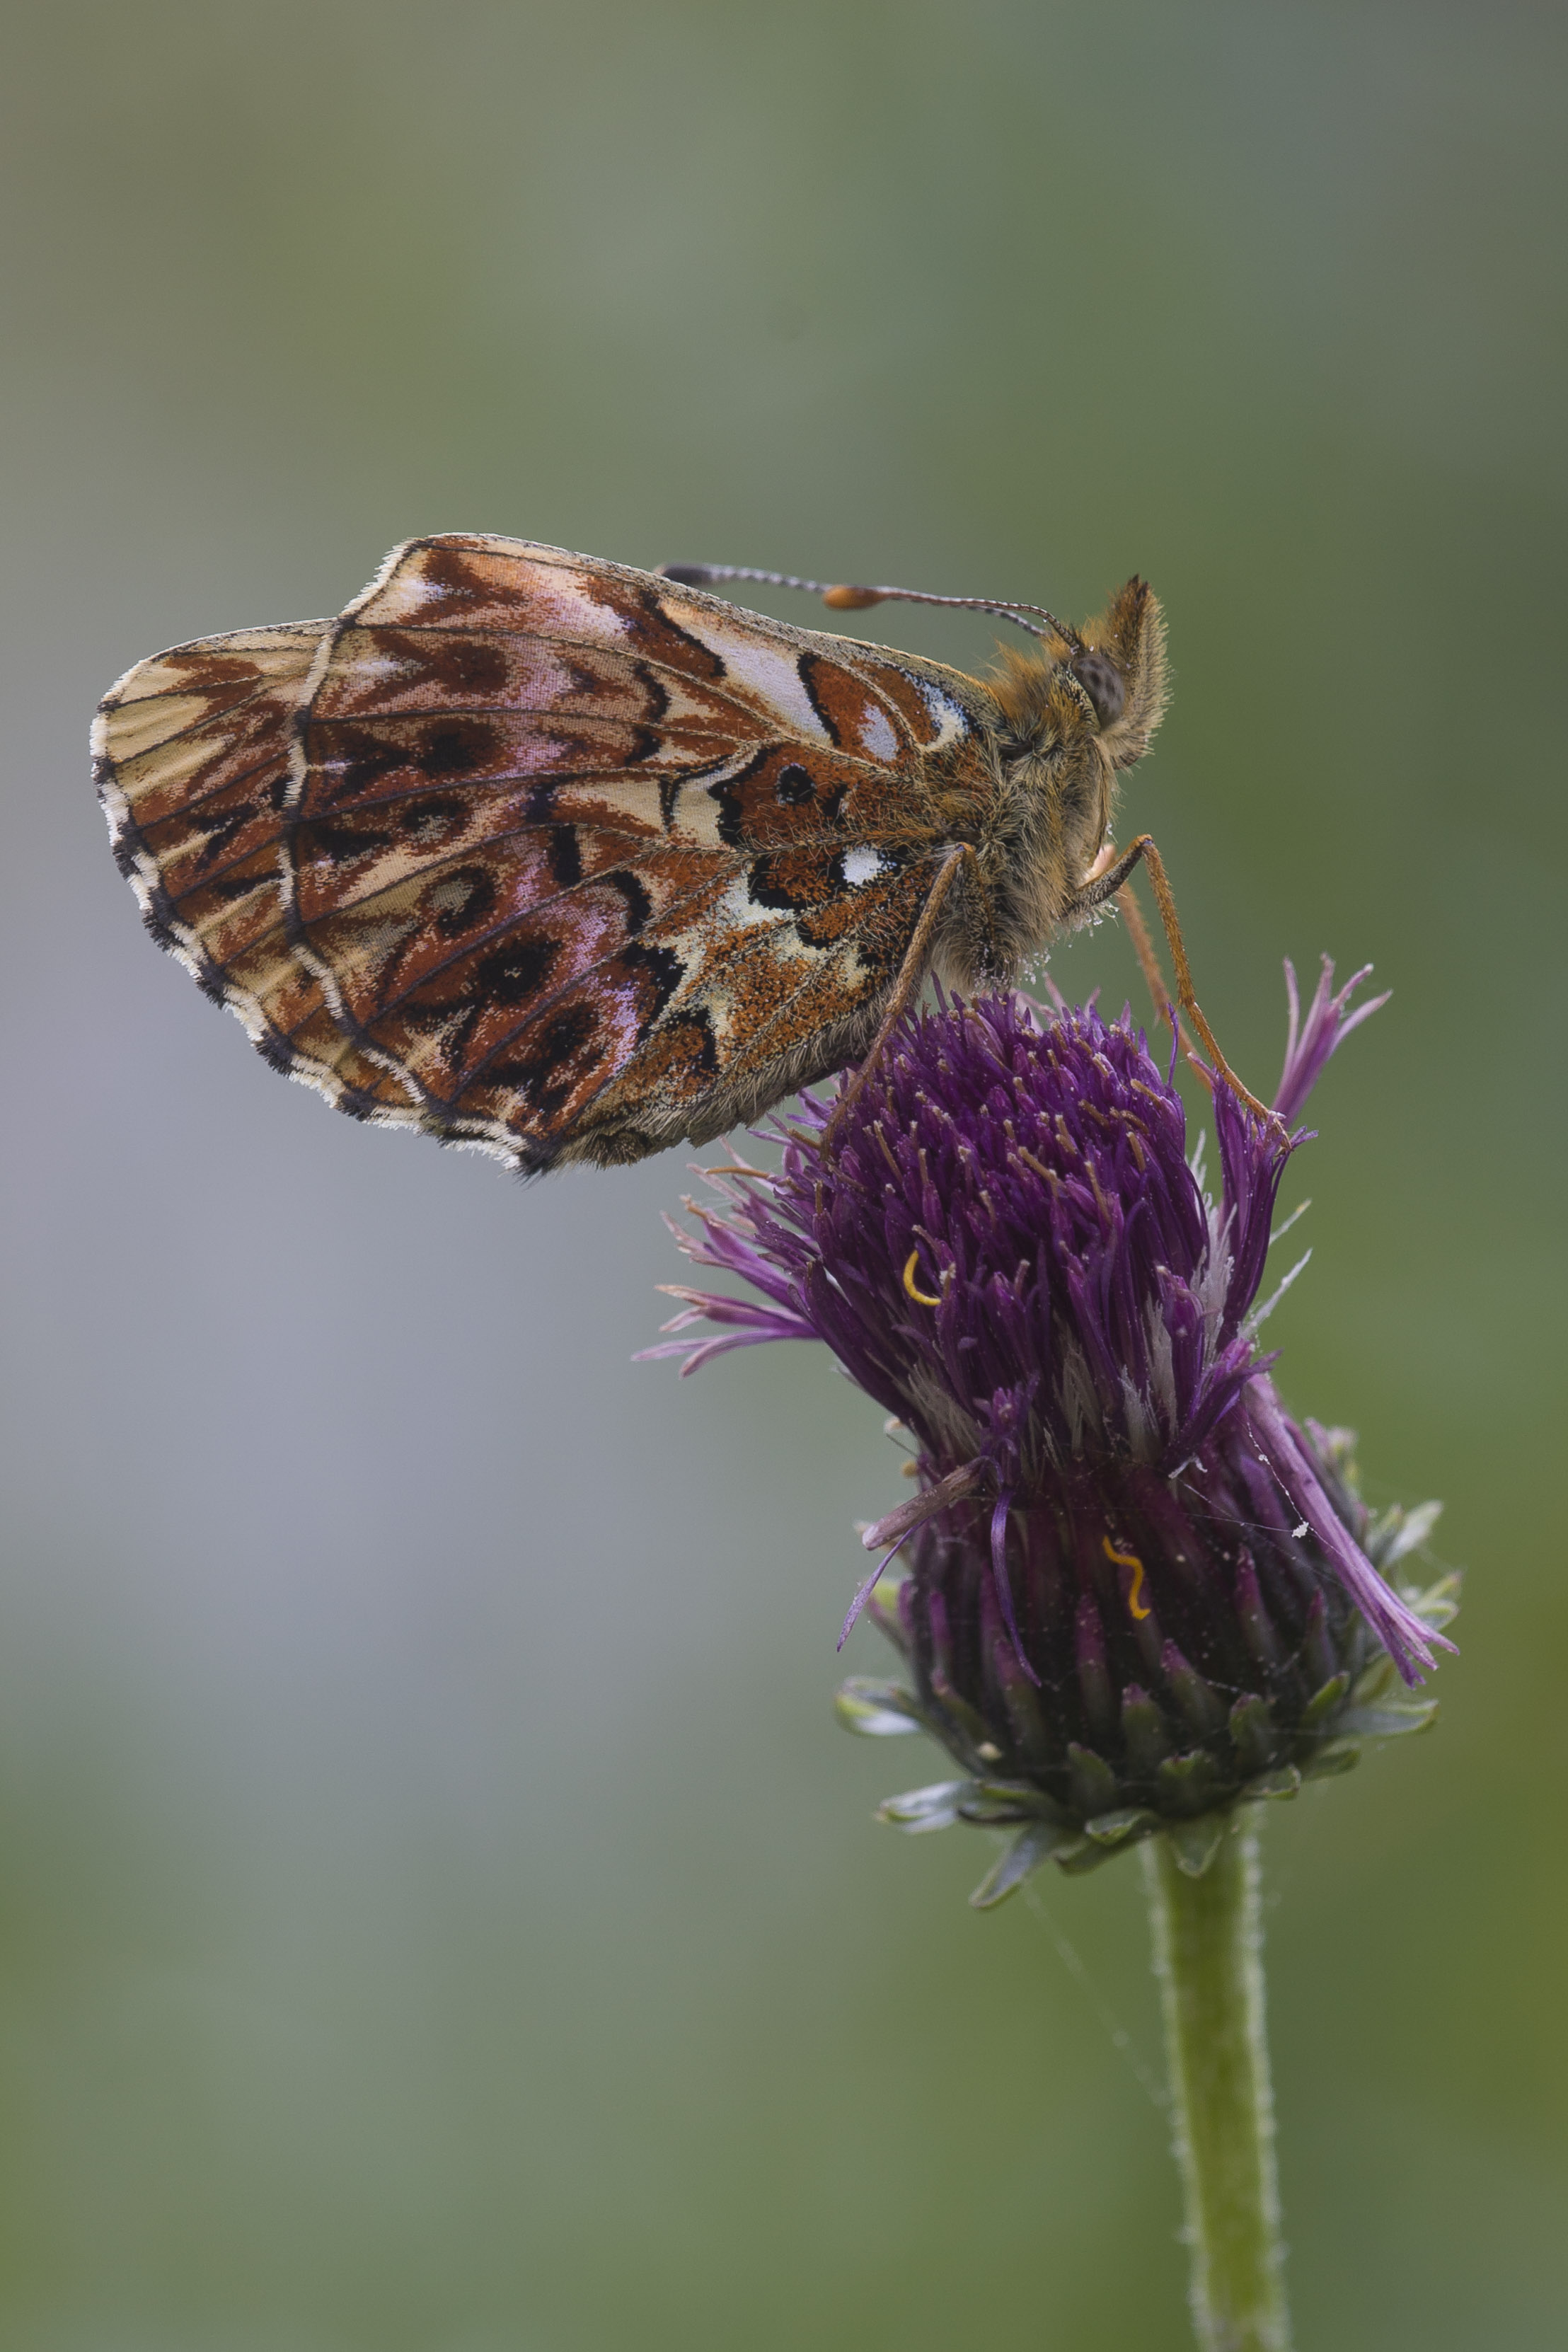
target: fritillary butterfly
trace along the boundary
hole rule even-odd
[[[713,570],[657,574],[503,537],[450,534],[407,542],[338,618],[211,636],[141,662],[105,698],[93,742],[116,854],[155,937],[238,1016],[267,1058],[354,1116],[489,1151],[530,1173],[573,1160],[627,1162],[684,1138],[700,1144],[859,1055],[929,969],[961,989],[1007,981],[1057,931],[1090,917],[1147,844],[1112,861],[1107,840],[1117,774],[1142,756],[1164,705],[1163,623],[1154,595],[1136,578],[1080,633],[1027,608],[988,606],[1034,630],[1039,644],[984,682],[903,653],[788,625],[740,609],[699,584],[741,575]],[[832,591],[840,609],[903,592]]]

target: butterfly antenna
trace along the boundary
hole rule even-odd
[[[833,584],[763,570],[738,566],[669,564],[659,567],[659,575],[680,583],[705,587],[730,582],[744,582],[782,587],[819,595],[830,610],[846,611],[868,609],[886,601],[974,610],[1007,620],[1039,638],[1054,635],[1076,651],[1083,643],[1075,628],[1061,622],[1044,606],[1026,603],[1006,603],[974,597],[942,595],[894,587]]]

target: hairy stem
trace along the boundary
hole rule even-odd
[[[1142,1848],[1172,2085],[1175,2154],[1184,2183],[1194,2326],[1201,2352],[1289,2352],[1289,2329],[1284,2290],[1271,2091],[1266,2040],[1258,1834],[1251,1823],[1231,1826],[1202,1875],[1188,1875],[1169,1836],[1152,1837]]]

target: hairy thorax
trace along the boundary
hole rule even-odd
[[[1073,918],[1073,907],[1107,838],[1114,777],[1110,762],[1091,730],[1075,728],[1068,738],[998,755],[996,783],[979,823],[952,830],[975,851],[974,867],[961,877],[937,944],[935,961],[941,978],[961,990],[1015,982],[1023,965]]]

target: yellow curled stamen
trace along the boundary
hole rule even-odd
[[[1120,1551],[1114,1548],[1109,1537],[1102,1538],[1102,1547],[1107,1559],[1119,1566],[1132,1568],[1134,1572],[1128,1596],[1129,1612],[1137,1620],[1145,1620],[1152,1612],[1150,1607],[1139,1600],[1144,1576],[1143,1563],[1134,1553]]]
[[[932,1308],[941,1305],[940,1297],[928,1295],[917,1287],[914,1279],[920,1254],[918,1248],[910,1253],[903,1272],[902,1283],[908,1296],[915,1302]]]

